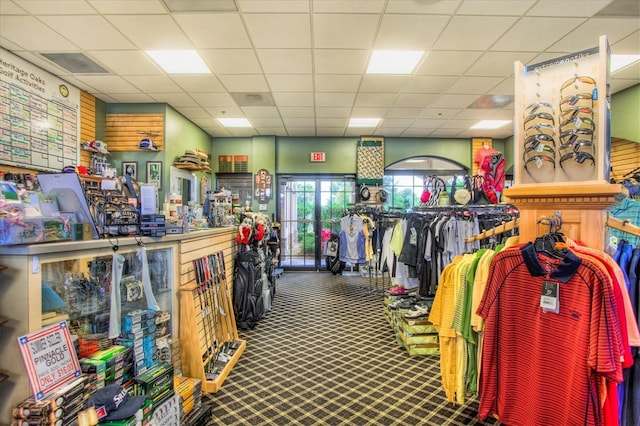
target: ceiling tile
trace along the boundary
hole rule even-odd
[[[279,128],[283,127],[282,120],[278,117],[247,117],[251,123],[255,127],[268,127],[272,128],[279,127]]]
[[[155,99],[145,93],[129,94],[124,93],[122,94],[112,94],[113,100],[120,103],[151,103],[155,102]]]
[[[167,76],[127,76],[125,79],[143,92],[153,92],[157,93],[161,92],[166,93],[179,93],[183,90]]]
[[[640,31],[636,31],[619,41],[612,43],[610,43],[612,54],[637,54],[640,50]]]
[[[251,117],[252,118],[272,118],[276,117],[279,119],[280,116],[277,108],[272,106],[244,106],[246,107],[241,107],[241,109],[247,118]]]
[[[350,117],[351,113],[351,107],[340,107],[331,106],[327,107],[315,107],[316,117],[331,118],[346,118]]]
[[[426,118],[418,118],[412,122],[411,127],[415,128],[432,129],[436,129],[440,127],[448,121],[445,119],[440,119],[434,118],[436,119]]]
[[[455,77],[451,76],[413,76],[409,81],[403,91],[406,93],[439,93],[447,89],[456,79]]]
[[[522,0],[505,2],[504,0],[475,0],[471,1],[464,1],[456,12],[465,15],[480,15],[499,16],[503,15],[510,16],[521,16],[537,1],[533,0]]]
[[[436,94],[400,93],[397,98],[393,105],[395,107],[411,107],[424,108],[428,106],[437,96]]]
[[[253,45],[257,48],[311,48],[310,25],[310,19],[309,15],[303,14],[249,14],[244,16],[245,22]]]
[[[216,76],[210,75],[172,75],[171,78],[186,91],[191,93],[210,92],[225,92],[224,88]]]
[[[88,52],[92,58],[112,71],[118,74],[125,75],[162,75],[165,73],[143,53],[138,50],[92,50]]]
[[[370,117],[372,118],[383,117],[388,113],[389,108],[383,107],[378,108],[374,107],[363,107],[357,106],[353,108],[351,116],[356,117]]]
[[[495,95],[514,95],[514,90],[515,78],[505,78],[502,82],[491,89],[486,94]]]
[[[357,92],[361,78],[359,75],[326,75],[316,75],[314,80],[315,86],[315,90],[319,92]]]
[[[126,93],[133,94],[140,93],[140,90],[129,83],[119,76],[97,76],[85,75],[83,76],[76,76],[80,81],[84,82],[99,91],[105,93],[113,94],[113,95]]]
[[[166,15],[106,15],[107,19],[120,31],[139,48],[145,50],[161,50],[184,49],[192,49],[193,46],[170,16]]]
[[[459,119],[451,119],[442,124],[439,128],[444,129],[466,129],[476,124],[478,120],[474,119],[469,119],[465,120]]]
[[[30,16],[8,16],[0,15],[0,26],[3,38],[11,40],[20,40],[19,44],[21,48],[41,52],[57,52],[74,51],[79,50],[77,46],[45,25],[45,24]]]
[[[253,128],[255,128],[259,135],[267,136],[268,135],[286,136],[288,135],[285,127],[284,126],[276,127],[262,127],[256,126]]]
[[[532,16],[563,16],[590,17],[595,14],[601,9],[609,4],[612,0],[581,0],[578,8],[574,0],[540,0],[528,11],[527,15]]]
[[[505,79],[501,77],[469,77],[461,77],[448,88],[448,93],[457,94],[483,94],[487,92]]]
[[[384,92],[397,93],[405,86],[410,79],[410,76],[388,75],[363,75],[362,82],[360,88],[360,92]]]
[[[300,75],[284,74],[270,74],[266,76],[270,89],[275,92],[277,91],[281,92],[285,91],[298,92],[306,92],[313,91],[313,82],[311,74]]]
[[[87,0],[91,5],[102,14],[167,14],[167,11],[160,0]]]
[[[211,115],[204,109],[200,107],[193,107],[183,106],[181,107],[176,107],[176,110],[193,121],[195,119],[205,119],[212,120]]]
[[[434,46],[435,50],[486,50],[507,30],[516,22],[517,18],[513,17],[504,17],[486,16],[482,18],[482,24],[479,24],[478,19],[471,16],[455,16],[451,20]]]
[[[391,94],[367,93],[361,93],[356,96],[356,100],[354,105],[360,107],[385,107],[392,104],[395,100],[396,96],[395,94]]]
[[[348,118],[331,118],[317,117],[316,122],[317,127],[324,127],[343,128],[347,126],[348,122]]]
[[[390,118],[406,118],[413,119],[418,117],[423,110],[422,108],[390,108],[385,118],[385,119]]]
[[[294,136],[303,137],[316,136],[315,124],[314,126],[304,127],[298,127],[287,125],[287,128],[289,135]]]
[[[49,26],[81,48],[86,50],[133,49],[136,47],[118,31],[106,20],[100,16],[85,16],[81,19],[71,16],[44,16],[39,18]]]
[[[354,102],[355,97],[355,93],[324,93],[320,92],[315,94],[315,102],[316,106],[352,106]]]
[[[5,15],[21,15],[29,13],[24,9],[18,6],[15,2],[7,0],[8,1],[0,1],[0,14]]]
[[[280,110],[281,117],[292,117],[290,118],[296,117],[301,118],[308,117],[314,117],[315,111],[314,107],[299,107],[282,106],[278,107],[279,112]]]
[[[449,20],[449,16],[417,15],[385,15],[382,21],[380,29],[374,43],[374,48],[380,50],[429,50],[437,39]]]
[[[460,109],[435,108],[434,108],[428,108],[420,114],[419,118],[424,118],[431,119],[435,118],[438,119],[449,119],[454,117],[465,110]]]
[[[199,51],[203,60],[208,64],[212,72],[216,74],[257,74],[261,73],[260,65],[254,51],[250,49],[204,49]]]
[[[266,12],[299,13],[305,13],[310,11],[309,6],[310,2],[307,0],[271,0],[267,2],[263,0],[235,0],[239,10],[246,13]]]
[[[314,61],[314,68],[316,73],[323,74],[361,74],[366,70],[368,57],[368,50],[340,49],[313,49]]]
[[[629,34],[635,31],[638,27],[639,20],[636,16],[635,18],[594,18],[576,28],[549,48],[550,51],[558,51],[575,52],[593,47],[597,47],[599,43],[599,35],[606,34],[610,45],[624,38]]]
[[[462,51],[430,51],[419,67],[415,71],[415,75],[452,75],[456,76],[461,75],[469,68],[469,66],[481,56],[482,52]]]
[[[472,103],[477,99],[477,95],[451,94],[443,94],[431,105],[435,107],[448,108],[465,108]]]
[[[230,92],[268,92],[269,90],[267,83],[263,75],[259,74],[253,74],[249,75],[218,75],[218,77],[229,93]]]
[[[263,71],[267,74],[311,74],[312,70],[311,49],[258,49],[257,54]]]
[[[318,14],[314,16],[313,34],[314,48],[321,48],[367,49],[372,48],[375,37],[375,33],[378,23],[378,16],[373,15]]]
[[[193,93],[191,96],[199,105],[206,108],[211,107],[236,107],[236,104],[232,97],[227,93]]]
[[[283,118],[284,123],[287,128],[292,127],[314,127],[315,129],[315,120],[312,118]]]
[[[273,92],[272,94],[275,100],[278,107],[313,107],[314,105],[313,92],[301,92],[297,93],[293,92]]]
[[[381,13],[386,2],[383,0],[312,0],[314,13],[359,13],[363,14],[368,13]]]
[[[470,76],[483,76],[488,77],[492,76],[499,77],[508,77],[514,75],[514,62],[519,61],[525,64],[531,63],[534,58],[535,54],[529,52],[525,53],[521,52],[486,52],[468,69],[465,75]]]
[[[177,14],[173,17],[184,30],[187,36],[196,48],[251,48],[250,40],[239,15],[232,13],[225,13],[223,14]]]
[[[434,14],[443,14],[447,15],[452,14],[457,10],[462,0],[432,1],[398,0],[389,1],[387,5],[387,13],[411,13]]]
[[[399,129],[398,129],[401,136],[409,138],[410,137],[418,137],[422,138],[427,136],[432,129],[415,128],[411,128],[403,129],[405,128],[401,128]],[[389,130],[383,130],[383,135],[384,133]]]
[[[94,10],[87,2],[78,0],[14,0],[16,4],[23,8],[33,15],[82,15],[94,13]]]
[[[427,135],[429,136],[427,137],[434,138],[459,138],[461,133],[461,131],[456,129],[436,129]]]
[[[584,18],[525,17],[520,20],[501,37],[490,49],[494,51],[515,51],[534,52],[546,49],[567,34],[575,30],[584,20]]]
[[[379,124],[384,126],[387,127],[406,127],[411,126],[413,122],[414,124],[414,119],[412,118],[384,118],[383,122]]]

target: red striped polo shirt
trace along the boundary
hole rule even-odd
[[[485,333],[481,367],[479,418],[484,419],[496,413],[502,423],[510,425],[598,425],[602,420],[597,391],[597,381],[601,375],[617,382],[623,380],[620,364],[620,336],[609,278],[600,266],[587,259],[581,259],[569,250],[561,260],[536,252],[532,243],[504,250],[497,254],[491,263],[487,286],[477,312],[485,321]],[[544,280],[559,283],[559,313],[545,312],[539,305]]]

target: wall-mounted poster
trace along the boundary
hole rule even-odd
[[[270,173],[265,169],[260,169],[255,176],[255,197],[260,204],[264,204],[268,202],[272,195],[272,177]]]
[[[77,164],[79,156],[80,102],[80,90],[40,68],[0,48],[0,164],[17,165],[36,170],[60,172],[64,166]]]

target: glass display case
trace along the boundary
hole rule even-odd
[[[148,307],[148,299],[143,286],[143,268],[141,252],[142,246],[136,249],[117,253],[123,258],[121,274],[113,268],[113,254],[83,257],[50,262],[43,262],[41,270],[42,300],[42,310],[43,325],[66,319],[72,333],[79,336],[108,334],[111,300],[111,292],[115,290],[120,293],[120,315],[124,317],[128,313]],[[173,304],[171,258],[171,248],[147,249],[147,261],[151,289],[160,311],[172,312]]]

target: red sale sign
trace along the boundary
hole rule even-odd
[[[25,365],[34,397],[38,401],[62,386],[74,380],[81,375],[81,370],[66,321],[64,321],[40,330],[18,338],[19,349]]]

